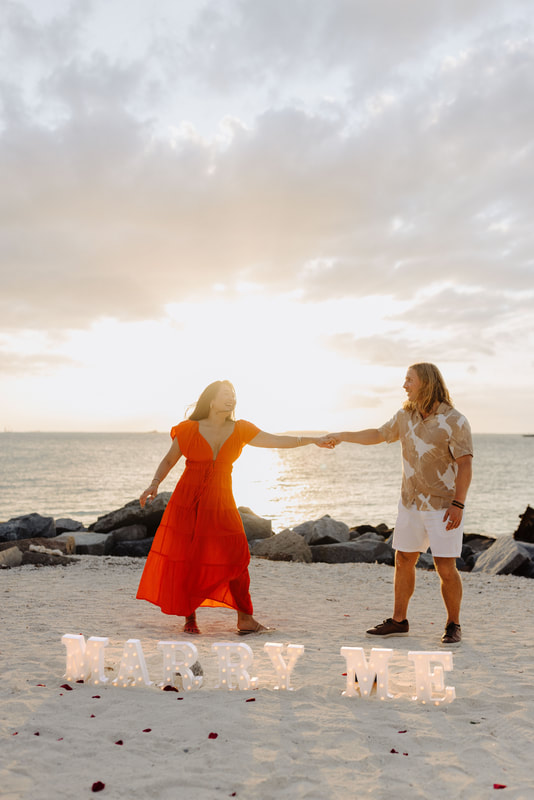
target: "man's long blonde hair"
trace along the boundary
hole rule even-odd
[[[430,413],[433,410],[436,403],[445,403],[452,407],[453,404],[442,375],[440,371],[434,364],[424,362],[411,365],[409,368],[415,371],[422,383],[416,402],[406,401],[403,407],[408,411],[419,410],[426,414]]]

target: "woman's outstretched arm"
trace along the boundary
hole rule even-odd
[[[159,485],[182,456],[177,439],[175,437],[169,450],[162,460],[157,468],[153,479],[149,487],[144,491],[140,497],[140,501],[141,507],[144,507],[147,501],[156,497]]]
[[[334,448],[334,443],[320,436],[308,436],[278,435],[261,431],[248,443],[256,447],[288,449],[313,444],[330,449]]]

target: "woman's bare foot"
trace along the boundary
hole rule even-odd
[[[198,627],[196,617],[196,612],[190,615],[185,617],[185,622],[183,630],[185,633],[194,634],[200,634],[200,631]]]

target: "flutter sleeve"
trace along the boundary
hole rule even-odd
[[[243,445],[248,443],[260,432],[260,428],[248,421],[244,420],[239,420],[238,422],[240,438]]]
[[[173,440],[177,437],[181,453],[185,455],[188,449],[189,443],[196,429],[196,423],[190,420],[185,420],[171,428],[170,435]]]

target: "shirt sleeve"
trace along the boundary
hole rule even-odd
[[[237,424],[239,425],[240,437],[243,444],[247,444],[260,432],[260,428],[248,421],[244,420],[239,420]]]
[[[387,422],[380,427],[378,429],[387,443],[392,443],[398,441],[400,437],[399,418],[400,410]]]
[[[449,448],[454,458],[457,459],[466,455],[473,455],[473,447],[471,429],[468,421],[463,415],[459,414],[453,422],[452,426],[452,433],[449,442]]]

